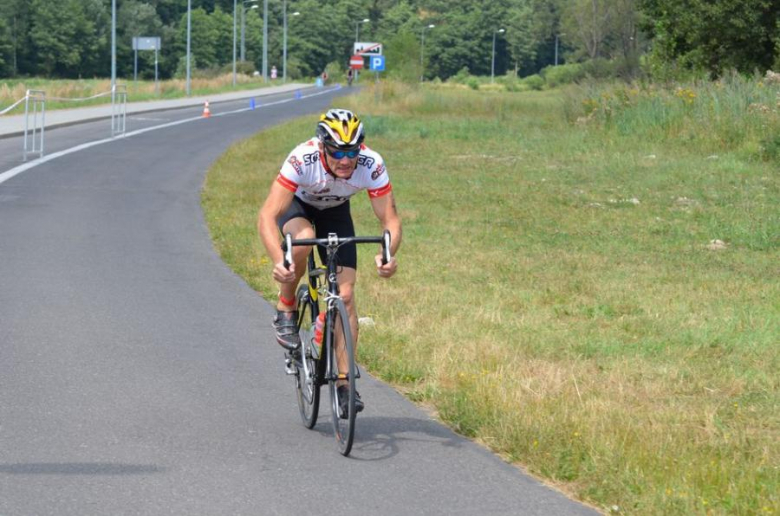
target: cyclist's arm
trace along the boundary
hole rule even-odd
[[[402,227],[400,218],[397,211],[392,190],[388,193],[380,197],[371,197],[371,201],[372,207],[383,228],[391,232],[391,255],[395,256],[400,246],[402,238]]]
[[[280,246],[279,233],[277,222],[289,207],[293,199],[293,192],[281,185],[278,181],[274,181],[267,198],[259,211],[257,224],[258,232],[263,243],[271,260],[275,265],[283,262],[283,253]]]

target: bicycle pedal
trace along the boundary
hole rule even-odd
[[[297,369],[295,366],[294,368],[293,359],[289,356],[285,358],[285,371],[287,375],[297,375]]]

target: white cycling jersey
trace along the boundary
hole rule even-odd
[[[376,198],[388,194],[392,189],[382,157],[376,152],[361,144],[356,170],[348,179],[337,178],[330,172],[325,159],[318,146],[319,140],[315,137],[297,146],[286,159],[277,178],[277,182],[294,193],[303,202],[319,209],[331,208],[342,204],[355,194],[362,190],[367,190],[369,197]]]

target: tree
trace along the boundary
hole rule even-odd
[[[577,42],[588,58],[593,59],[605,56],[603,45],[608,35],[613,14],[614,6],[612,0],[574,0],[566,9],[564,15],[564,28],[570,39]]]
[[[11,75],[12,71],[13,48],[12,41],[11,32],[6,22],[3,18],[0,18],[0,77],[7,77]]]
[[[534,34],[534,29],[533,11],[529,3],[523,2],[510,8],[507,19],[507,29],[506,38],[511,56],[515,66],[516,71],[520,69],[532,66],[536,58],[537,53],[538,41]]]
[[[421,72],[419,59],[420,47],[419,36],[407,29],[403,29],[385,42],[385,54],[388,63],[392,63],[392,67],[388,67],[388,75],[392,78],[408,82],[415,82],[419,81]]]
[[[654,38],[653,49],[653,59],[663,63],[676,62],[684,68],[705,70],[716,76],[731,68],[744,72],[751,72],[755,69],[763,71],[769,69],[780,56],[777,45],[780,40],[780,3],[775,0],[693,0],[682,3],[675,0],[641,0],[641,7],[648,17],[645,26],[649,34]]]
[[[217,35],[211,19],[203,8],[192,9],[191,16],[191,52],[197,62],[199,67],[206,68],[217,66],[216,49]],[[187,27],[186,13],[184,13],[179,27],[177,44],[180,49],[186,49]],[[181,54],[185,54],[182,50]]]
[[[403,30],[412,31],[419,33],[423,25],[418,18],[414,9],[407,0],[402,1],[386,10],[379,24],[379,28],[376,32],[378,40],[382,42],[388,41],[397,35]]]
[[[32,0],[32,10],[30,40],[34,53],[38,58],[39,70],[50,77],[56,73],[66,74],[78,66],[80,58],[79,49],[74,44],[76,35],[78,31],[77,26],[80,22],[82,13],[79,5],[70,0],[66,1],[67,5],[63,5],[47,0]]]
[[[442,78],[446,78],[457,73],[466,66],[472,74],[490,74],[493,37],[495,32],[501,28],[506,29],[507,12],[512,4],[511,0],[496,0],[482,4],[467,0],[453,0],[449,2],[430,0],[429,5],[436,8],[436,17],[441,20],[436,29],[430,32],[430,48],[426,36],[426,54],[430,56],[431,66],[429,67],[434,74]],[[496,39],[495,70],[499,75],[506,70],[508,61],[507,39],[500,33]]]
[[[82,10],[83,16],[76,17],[75,35],[72,44],[78,48],[79,62],[75,69],[79,76],[90,76],[101,75],[110,70],[110,14],[102,0],[76,0],[72,3],[78,4]],[[72,71],[63,71],[63,75],[72,75]],[[67,2],[65,8],[70,8]]]

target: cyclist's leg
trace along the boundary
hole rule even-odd
[[[297,319],[298,315],[295,298],[296,287],[306,270],[306,258],[311,247],[301,247],[297,246],[292,249],[296,278],[295,282],[280,284],[280,291],[276,307],[277,309],[273,321],[277,342],[284,348],[288,350],[295,350],[300,344],[297,328]],[[312,237],[314,232],[310,220],[307,215],[307,206],[295,198],[290,207],[278,221],[278,225],[282,234],[291,233],[293,239]]]
[[[356,269],[351,267],[340,267],[338,274],[338,278],[340,295],[347,309],[353,343],[353,349],[355,354],[357,354],[358,338],[358,321],[357,310],[354,295],[354,288],[356,280]],[[343,332],[339,330],[336,334],[338,338],[336,344],[337,359],[339,370],[343,371],[347,369],[347,358],[342,340]],[[338,384],[344,384],[348,382],[344,381]]]
[[[314,234],[312,223],[312,208],[295,197],[287,211],[278,219],[278,226],[282,236],[290,232],[293,239],[312,238]],[[297,284],[305,272],[306,266],[306,259],[312,247],[295,246],[292,250],[296,276],[296,282],[287,284],[280,284],[280,298],[277,304],[277,310],[286,312],[295,310],[294,301]]]
[[[277,310],[284,311],[291,311],[295,309],[294,303],[291,307],[285,300],[294,300],[297,286],[301,278],[306,273],[307,259],[308,255],[311,250],[311,246],[294,246],[292,250],[293,260],[295,267],[295,275],[296,279],[294,283],[290,283],[280,284],[280,296],[286,299],[279,299],[277,305]],[[282,228],[282,234],[290,233],[293,239],[313,238],[315,234],[311,223],[306,218],[296,217],[287,221]]]
[[[353,362],[357,362],[358,326],[357,310],[354,295],[354,287],[356,279],[356,268],[344,266],[339,268],[338,275],[340,297],[341,297],[347,312],[352,344],[351,349]],[[344,339],[344,332],[341,328],[342,323],[339,317],[336,322],[336,338],[335,347],[337,367],[339,372],[345,372],[350,371],[350,359]],[[347,414],[349,391],[349,380],[337,380],[336,385],[339,395],[339,402],[342,414]],[[365,405],[359,393],[355,390],[355,408],[357,412],[363,411]],[[357,367],[355,363],[355,372]]]

